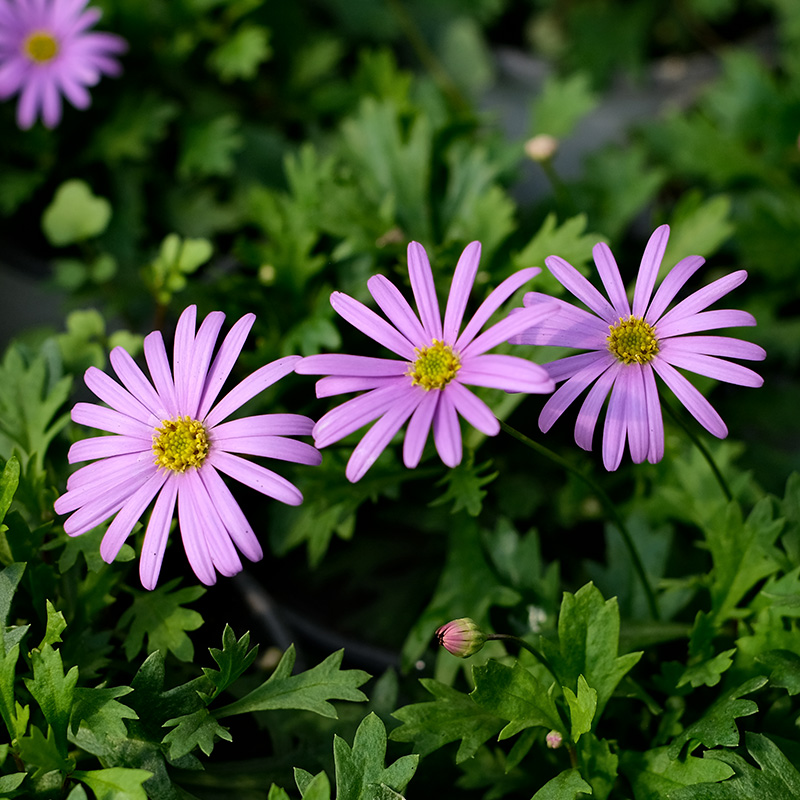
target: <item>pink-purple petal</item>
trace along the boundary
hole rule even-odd
[[[443,341],[452,345],[457,341],[460,329],[479,265],[481,250],[481,243],[475,240],[465,248],[460,257],[454,272],[445,312],[443,331]]]
[[[744,366],[711,356],[694,353],[686,353],[673,348],[663,347],[658,357],[674,366],[724,382],[757,388],[763,385],[763,378],[752,370]]]
[[[586,388],[609,368],[610,364],[607,359],[595,358],[587,361],[583,367],[575,372],[562,386],[558,388],[548,400],[540,413],[539,424],[540,430],[546,433],[558,419]]]
[[[747,276],[746,270],[738,270],[717,280],[693,293],[665,314],[659,322],[659,328],[673,322],[697,314],[742,284]]]
[[[298,489],[286,479],[270,470],[234,455],[220,451],[209,452],[207,462],[221,472],[251,488],[263,494],[290,505],[299,505],[302,501],[302,495]]]
[[[421,399],[407,425],[403,448],[403,460],[406,468],[414,468],[419,464],[432,423],[441,393],[436,391],[425,391],[419,387],[415,387],[415,391],[422,393]]]
[[[577,415],[574,430],[576,444],[583,449],[588,451],[592,449],[592,443],[595,427],[605,401],[623,366],[620,362],[616,362],[601,375],[591,387]]]
[[[546,265],[557,280],[572,294],[608,324],[615,324],[619,316],[610,304],[591,283],[570,264],[558,256],[550,256],[545,259]]]
[[[396,287],[388,279],[381,275],[374,275],[368,281],[368,289],[381,310],[402,335],[412,343],[420,345],[429,343],[429,339],[419,319],[407,301]]]
[[[213,585],[216,581],[216,574],[200,521],[199,512],[193,495],[188,489],[185,474],[180,476],[177,502],[180,533],[187,559],[192,569],[199,580],[206,585]]]
[[[496,436],[500,430],[500,424],[493,412],[485,403],[466,387],[457,382],[451,382],[444,390],[457,411],[468,423],[481,432],[489,436]]]
[[[183,409],[185,414],[196,419],[215,345],[225,317],[224,313],[217,311],[208,314],[200,326],[193,347],[186,394],[186,404]]]
[[[606,348],[609,331],[609,326],[595,315],[563,301],[534,293],[528,293],[523,300],[526,307],[534,307],[542,302],[540,298],[551,307],[550,313],[530,328],[509,338],[510,344],[516,344],[594,349]],[[513,309],[511,314],[518,313],[519,309]]]
[[[627,423],[627,433],[631,457],[634,463],[641,463],[646,459],[649,448],[649,427],[648,423],[646,393],[643,376],[644,368],[638,364],[631,364],[622,369],[615,385],[615,391],[619,390],[626,394],[625,415]]]
[[[650,463],[657,464],[664,456],[664,431],[661,407],[655,380],[655,373],[651,366],[647,365],[642,371],[645,395],[645,403],[647,415],[648,435],[648,442],[647,459]]]
[[[571,377],[590,365],[603,362],[607,368],[616,362],[616,358],[607,350],[576,354],[542,365],[556,383]]]
[[[442,340],[443,334],[440,310],[431,268],[425,249],[418,242],[412,242],[408,244],[407,253],[409,276],[415,300],[425,332],[430,339]],[[397,351],[401,355],[405,355],[401,352]]]
[[[351,355],[347,354],[320,354],[303,358],[295,367],[295,372],[299,374],[316,375],[360,377],[371,376],[392,376],[401,375],[407,372],[409,368],[409,362],[391,359]]]
[[[173,349],[173,373],[178,409],[181,414],[191,414],[188,410],[187,397],[191,380],[191,366],[196,326],[196,305],[190,305],[180,315],[175,331]]]
[[[247,436],[278,436],[311,435],[314,427],[314,421],[303,415],[288,413],[258,415],[240,418],[221,423],[213,428],[213,440],[222,441],[228,437]]]
[[[539,305],[529,308],[519,309],[493,325],[470,342],[461,352],[463,359],[479,355],[506,341],[515,335],[535,325],[552,313],[554,307],[547,305]]]
[[[607,244],[600,242],[593,247],[593,258],[602,282],[617,317],[628,317],[631,313],[630,306],[618,266],[610,249]]]
[[[167,481],[159,493],[153,507],[145,534],[140,557],[139,573],[142,586],[149,590],[154,589],[157,583],[168,539],[176,502],[178,487],[178,481]]]
[[[323,398],[360,391],[368,391],[392,385],[398,385],[397,377],[389,376],[383,376],[373,377],[369,376],[355,377],[329,376],[317,381],[315,388],[317,398]],[[412,385],[410,377],[406,377],[400,384]]]
[[[318,450],[310,444],[278,436],[267,436],[248,435],[240,437],[228,437],[221,439],[215,436],[213,440],[212,446],[227,452],[265,457],[309,465],[317,465],[321,463],[322,457]]]
[[[653,232],[648,241],[643,254],[634,291],[633,316],[643,318],[648,307],[666,249],[669,237],[670,230],[668,225],[661,225]]]
[[[730,309],[719,309],[701,312],[692,316],[684,317],[665,323],[659,322],[656,328],[656,336],[661,339],[698,332],[730,327],[756,326],[756,321],[752,314],[746,311]]]
[[[156,390],[170,418],[174,419],[178,417],[179,411],[175,387],[162,335],[159,331],[154,331],[145,337],[143,347],[146,363]]]
[[[93,404],[79,402],[72,408],[71,417],[74,422],[109,432],[152,441],[154,429],[152,426],[109,408]]]
[[[414,345],[395,328],[374,312],[358,301],[345,294],[335,291],[331,296],[331,304],[336,312],[357,329],[383,346],[407,360],[415,359]]]
[[[163,421],[168,414],[164,403],[156,392],[152,385],[127,351],[119,346],[113,349],[110,354],[110,361],[113,368],[124,387],[158,419]]]
[[[462,456],[462,438],[458,415],[452,402],[446,392],[442,392],[433,419],[433,427],[434,441],[437,451],[445,465],[452,468],[460,464]]]
[[[68,455],[68,463],[72,464],[84,461],[107,458],[113,456],[134,453],[152,452],[152,444],[146,440],[142,439],[116,435],[110,436],[100,436],[78,441],[71,446]]]
[[[619,372],[612,388],[606,413],[603,434],[602,451],[603,463],[607,470],[612,471],[616,470],[621,462],[630,421],[628,415],[629,407],[633,398],[628,388],[628,378],[630,373],[623,368]]]
[[[691,277],[706,261],[700,256],[688,256],[676,264],[667,274],[657,290],[652,302],[648,308],[645,317],[646,321],[652,325],[656,323],[680,290]]]
[[[760,346],[750,342],[730,337],[700,335],[702,336],[688,336],[680,338],[673,338],[663,341],[661,348],[663,352],[680,352],[684,354],[690,354],[694,353],[708,355],[749,360],[763,360],[766,356],[766,351]]]
[[[152,427],[161,422],[139,400],[118,384],[104,372],[93,366],[88,368],[84,376],[85,384],[98,398],[117,411]]]
[[[456,382],[471,385],[489,387],[511,392],[546,393],[553,391],[555,387],[554,381],[542,366],[516,356],[500,354],[487,354],[465,359],[456,376]]]

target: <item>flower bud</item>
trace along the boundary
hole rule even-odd
[[[562,734],[556,730],[551,730],[546,736],[546,743],[548,748],[552,749],[556,749],[560,747],[562,743],[563,739]]]
[[[559,143],[558,139],[548,134],[540,134],[531,138],[525,142],[524,149],[527,156],[533,160],[539,162],[547,161],[553,157],[558,149]]]
[[[487,635],[483,633],[476,623],[471,618],[461,618],[450,622],[437,629],[436,636],[439,644],[455,656],[465,658],[480,651],[487,639]]]

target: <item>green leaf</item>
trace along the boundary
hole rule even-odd
[[[175,579],[149,592],[137,593],[132,605],[120,618],[119,627],[124,630],[130,624],[124,643],[126,657],[129,661],[141,651],[146,635],[148,654],[156,650],[170,651],[181,661],[191,661],[194,656],[194,646],[185,632],[195,630],[204,623],[200,613],[182,606],[200,598],[206,590],[198,586],[188,587],[173,591],[181,579]]]
[[[68,726],[73,703],[75,686],[78,678],[78,667],[72,667],[65,675],[60,652],[47,643],[40,651],[34,650],[30,653],[33,669],[33,678],[24,678],[25,684],[28,690],[39,705],[47,721],[52,728],[54,739],[62,755],[66,758]]]
[[[564,592],[558,623],[558,647],[547,639],[541,638],[541,649],[550,662],[561,685],[576,689],[579,676],[583,674],[588,684],[597,691],[597,705],[596,718],[599,719],[605,706],[622,677],[639,661],[642,653],[634,653],[618,656],[620,617],[616,598],[605,601],[597,588],[589,582],[574,595]]]
[[[600,739],[594,734],[590,732],[583,736],[577,745],[578,761],[582,768],[582,774],[592,787],[592,796],[594,800],[605,800],[610,794],[617,780],[619,759],[616,753],[612,751],[608,741],[604,739]]]
[[[671,744],[668,751],[670,758],[676,759],[686,743],[697,741],[709,749],[720,745],[731,747],[739,744],[739,733],[735,720],[740,717],[752,715],[758,711],[758,706],[754,701],[741,699],[744,695],[754,692],[766,684],[768,679],[763,676],[757,676],[722,695],[705,713],[699,720],[684,730]]]
[[[52,727],[48,725],[47,736],[45,737],[36,725],[31,725],[30,735],[18,737],[18,745],[19,755],[25,763],[36,767],[33,776],[36,779],[49,772],[56,770],[68,773],[72,772],[75,764],[73,759],[67,758],[65,749],[58,745]]]
[[[4,775],[0,779],[0,795],[5,796],[15,796],[16,791],[28,775],[24,772]]]
[[[456,763],[460,763],[472,757],[483,743],[497,734],[504,726],[503,720],[496,714],[477,705],[471,697],[435,680],[422,678],[419,682],[437,699],[433,701],[407,705],[393,712],[393,716],[404,723],[390,732],[390,739],[402,742],[413,742],[415,751],[424,756],[452,741],[461,740],[456,756]]]
[[[148,800],[148,795],[142,785],[146,781],[154,774],[145,770],[114,767],[106,769],[86,771],[77,770],[71,775],[75,780],[79,780],[92,790],[96,800]]]
[[[475,687],[470,696],[477,705],[508,722],[498,736],[499,740],[506,739],[529,727],[542,726],[548,729],[562,730],[564,726],[552,696],[553,684],[546,685],[517,661],[510,667],[490,659],[485,665],[473,667]]]
[[[548,134],[559,139],[569,136],[578,122],[596,107],[598,98],[591,88],[591,82],[587,74],[582,72],[575,72],[565,77],[554,75],[546,79],[532,108],[532,135]]]
[[[7,461],[3,469],[2,477],[0,475],[0,523],[5,518],[19,484],[20,470],[20,464],[16,456],[11,456]],[[2,618],[2,624],[5,625],[5,618]]]
[[[597,693],[587,683],[584,677],[580,674],[577,685],[578,691],[576,696],[569,687],[562,687],[563,692],[570,711],[571,729],[571,737],[573,742],[577,742],[581,735],[590,732],[597,705]]]
[[[52,645],[62,641],[60,634],[64,631],[67,625],[62,612],[56,610],[50,601],[47,599],[46,604],[47,620],[45,633],[43,638],[36,648],[41,651],[46,645]]]
[[[321,772],[315,776],[302,770],[295,768],[295,779],[303,797],[303,800],[330,800],[330,782],[325,772]]]
[[[218,718],[255,711],[278,709],[308,710],[325,717],[338,718],[334,705],[326,701],[333,699],[361,702],[368,698],[356,688],[368,680],[370,676],[362,670],[340,670],[344,650],[333,653],[317,666],[295,675],[291,674],[295,659],[294,645],[287,649],[274,672],[267,681],[240,699],[216,711],[214,715]]]
[[[689,755],[680,759],[670,757],[667,746],[640,753],[632,750],[625,750],[622,754],[622,770],[631,782],[636,797],[642,800],[660,800],[660,798],[672,798],[675,790],[685,786],[722,781],[731,776],[734,771],[729,767],[716,761]]]
[[[337,800],[368,800],[372,798],[388,798],[393,795],[385,793],[387,788],[395,792],[402,792],[415,773],[419,758],[416,754],[403,756],[389,766],[384,768],[387,740],[384,724],[376,714],[370,713],[361,723],[356,732],[352,748],[339,736],[334,736],[334,758],[336,774]]]
[[[677,683],[677,689],[689,683],[695,688],[702,685],[713,686],[717,685],[721,679],[722,674],[729,669],[732,664],[732,656],[736,651],[736,647],[722,652],[714,657],[689,666],[684,671]]]
[[[287,792],[282,788],[274,784],[273,783],[270,787],[268,795],[267,800],[291,800],[291,799]]]
[[[778,747],[767,736],[747,731],[746,738],[747,749],[760,768],[756,768],[736,753],[723,750],[711,750],[704,753],[704,758],[721,762],[733,769],[734,777],[721,783],[703,785],[680,790],[669,797],[673,800],[753,800],[785,798],[795,798],[800,796],[800,773]]]
[[[216,118],[187,126],[177,170],[179,176],[186,179],[231,175],[235,167],[234,157],[241,148],[244,140],[239,130],[239,120],[234,114],[226,114]]]
[[[98,236],[105,230],[111,217],[111,205],[105,198],[94,195],[88,185],[84,181],[73,179],[65,182],[58,188],[51,203],[44,211],[41,222],[43,231],[51,244],[57,246],[63,246]]]
[[[224,42],[213,50],[208,59],[208,65],[220,78],[223,82],[231,82],[237,79],[249,80],[256,76],[260,65],[268,59],[272,53],[269,43],[269,29],[250,23],[242,23],[232,35],[226,36]]]
[[[246,633],[237,641],[232,628],[227,623],[222,636],[223,649],[209,648],[210,653],[220,668],[219,670],[204,667],[202,671],[215,687],[213,693],[205,699],[210,702],[233,683],[252,663],[258,654],[258,646],[249,649],[250,633]]]
[[[25,727],[18,718],[17,707],[15,696],[15,678],[16,666],[19,656],[19,643],[0,650],[0,713],[8,731],[10,741],[24,732]]]
[[[0,573],[0,637],[7,624],[12,600],[16,592],[19,583],[26,567],[26,562],[8,564]]]
[[[74,690],[74,702],[70,716],[70,740],[84,750],[95,755],[107,758],[113,755],[119,743],[129,736],[125,719],[138,719],[138,715],[128,706],[117,701],[117,698],[129,695],[133,690],[130,686],[89,688],[79,687]]]
[[[579,794],[583,793],[592,794],[592,788],[584,781],[578,769],[570,769],[564,771],[549,781],[533,796],[532,800],[576,800]]]
[[[207,756],[211,755],[216,739],[223,739],[232,742],[232,737],[227,728],[220,725],[207,709],[203,707],[193,712],[165,721],[164,726],[169,727],[176,726],[173,731],[169,732],[162,741],[169,749],[169,757],[173,762],[192,752],[198,746]]]
[[[487,493],[483,487],[493,481],[499,474],[498,470],[485,475],[493,463],[488,461],[476,466],[473,465],[473,458],[469,457],[456,467],[448,470],[443,478],[434,485],[438,487],[447,486],[446,492],[429,504],[431,506],[443,505],[452,502],[451,513],[456,513],[461,510],[466,510],[470,516],[477,517],[482,509],[482,502]]]
[[[800,656],[792,651],[776,649],[758,655],[756,661],[763,664],[771,671],[769,679],[771,684],[778,687],[785,688],[790,695],[800,694]]]

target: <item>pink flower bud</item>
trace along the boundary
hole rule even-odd
[[[436,636],[439,643],[453,655],[464,658],[474,654],[481,650],[488,638],[471,618],[461,618],[450,622],[437,629]]]
[[[546,743],[548,748],[552,749],[556,749],[560,747],[562,743],[563,739],[562,734],[555,730],[551,730],[546,736]]]
[[[526,155],[534,161],[541,162],[550,160],[555,154],[558,149],[559,143],[558,139],[548,134],[539,134],[526,141],[524,148]]]

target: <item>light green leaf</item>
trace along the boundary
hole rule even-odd
[[[51,203],[44,211],[41,222],[42,228],[50,243],[56,246],[63,246],[98,236],[105,230],[111,217],[111,205],[105,198],[94,195],[88,185],[83,181],[73,179],[65,182],[58,188]]]
[[[630,749],[622,752],[622,771],[631,782],[636,797],[645,800],[656,800],[673,797],[672,792],[681,787],[721,781],[733,775],[733,770],[720,762],[688,755],[684,758],[671,758],[666,746],[640,753]]]
[[[436,487],[447,487],[445,492],[439,497],[428,504],[432,506],[444,505],[452,501],[451,513],[455,514],[461,510],[465,510],[470,516],[477,517],[482,509],[482,501],[488,492],[482,488],[492,482],[499,474],[498,470],[486,474],[492,465],[491,460],[477,466],[473,465],[472,455],[457,466],[447,471],[444,477],[436,483]]]
[[[763,664],[771,670],[770,683],[775,686],[785,688],[790,695],[800,694],[800,655],[791,651],[776,649],[758,655],[756,661]]]
[[[241,148],[244,140],[239,130],[239,120],[234,114],[226,114],[216,118],[187,126],[177,170],[182,178],[202,178],[212,176],[229,176],[234,170],[235,164],[234,157]]]
[[[56,743],[56,737],[50,725],[48,725],[46,738],[38,727],[33,724],[30,728],[30,735],[18,737],[18,745],[19,755],[25,763],[36,767],[33,776],[36,779],[49,772],[56,770],[68,773],[72,772],[75,764],[74,760],[66,757],[66,751]]]
[[[713,686],[717,685],[721,679],[722,674],[732,665],[732,656],[736,651],[736,647],[722,652],[710,659],[701,661],[686,668],[677,683],[678,688],[689,683],[695,688],[702,685]]]
[[[597,706],[597,693],[587,683],[584,677],[579,675],[577,685],[577,695],[568,687],[562,687],[563,692],[570,711],[571,729],[571,737],[573,742],[577,742],[581,735],[590,731]]]
[[[47,620],[45,633],[43,638],[36,648],[41,651],[46,645],[52,645],[62,641],[60,634],[64,631],[67,625],[62,612],[56,610],[48,598],[46,601]]]
[[[330,782],[325,772],[321,772],[315,776],[302,770],[295,768],[295,778],[304,800],[330,800]]]
[[[385,787],[397,793],[403,791],[415,773],[419,758],[416,754],[403,756],[388,767],[384,767],[387,742],[384,724],[374,713],[370,713],[361,723],[356,732],[352,748],[339,736],[334,736],[334,756],[336,775],[337,800],[367,800],[371,798],[386,797]]]
[[[564,77],[553,75],[544,82],[540,93],[532,107],[532,135],[548,134],[559,139],[567,137],[581,119],[595,108],[598,102],[598,98],[591,88],[591,81],[586,73],[576,72]]]
[[[24,772],[19,773],[13,773],[0,777],[0,796],[5,796],[7,792],[8,794],[16,791],[28,775]],[[15,796],[13,793],[9,796]]]
[[[456,763],[460,763],[474,756],[479,747],[503,728],[504,722],[498,715],[476,704],[471,697],[433,679],[419,679],[423,687],[435,697],[434,701],[407,705],[393,712],[393,716],[404,723],[390,732],[390,738],[395,741],[414,742],[414,751],[424,756],[452,741],[461,740],[456,756]]]
[[[12,455],[5,464],[2,475],[0,477],[0,524],[5,517],[19,484],[20,470],[20,464],[18,459]],[[0,624],[5,625],[7,617],[7,608],[5,617],[2,616],[2,600],[0,600]]]
[[[577,768],[564,771],[549,781],[533,796],[532,800],[575,800],[580,793],[592,794],[591,786],[584,781]]]
[[[231,82],[237,79],[249,80],[255,77],[261,64],[268,60],[272,53],[269,43],[269,30],[265,27],[250,23],[242,23],[233,34],[226,37],[224,42],[214,49],[208,58],[208,65],[220,78],[223,82]]]
[[[92,790],[96,800],[148,800],[148,796],[142,784],[154,774],[145,770],[114,767],[106,769],[86,771],[77,770],[72,773],[72,778],[82,782]]]
[[[103,757],[110,757],[121,742],[129,736],[125,719],[138,719],[138,715],[129,707],[115,699],[128,695],[134,690],[129,687],[101,687],[95,688],[79,687],[74,690],[74,702],[70,716],[70,740],[89,753]]]
[[[294,709],[311,711],[325,717],[337,718],[336,710],[328,700],[334,699],[361,702],[368,698],[356,688],[368,680],[370,676],[362,670],[340,670],[344,650],[333,653],[317,666],[295,675],[291,674],[295,659],[295,651],[292,644],[285,652],[275,671],[266,682],[238,700],[216,711],[214,716],[218,718],[255,711],[278,709]]]
[[[174,590],[180,579],[176,579],[149,592],[137,593],[132,605],[120,618],[119,626],[123,631],[130,624],[124,643],[126,658],[131,659],[141,651],[146,636],[148,653],[158,650],[170,651],[181,661],[191,661],[194,656],[194,646],[185,632],[195,630],[204,623],[200,613],[182,606],[201,597],[206,591],[201,587],[195,586]]]
[[[164,721],[164,727],[175,727],[162,740],[163,744],[168,745],[170,761],[175,761],[190,753],[198,747],[208,756],[213,750],[214,744],[217,739],[232,741],[232,737],[227,728],[222,727],[204,706],[191,713]]]
[[[223,632],[223,649],[209,648],[210,653],[221,669],[203,668],[203,673],[214,684],[214,692],[206,698],[210,702],[233,683],[252,663],[258,654],[258,646],[249,647],[250,636],[247,632],[237,641],[232,628],[227,623]]]

